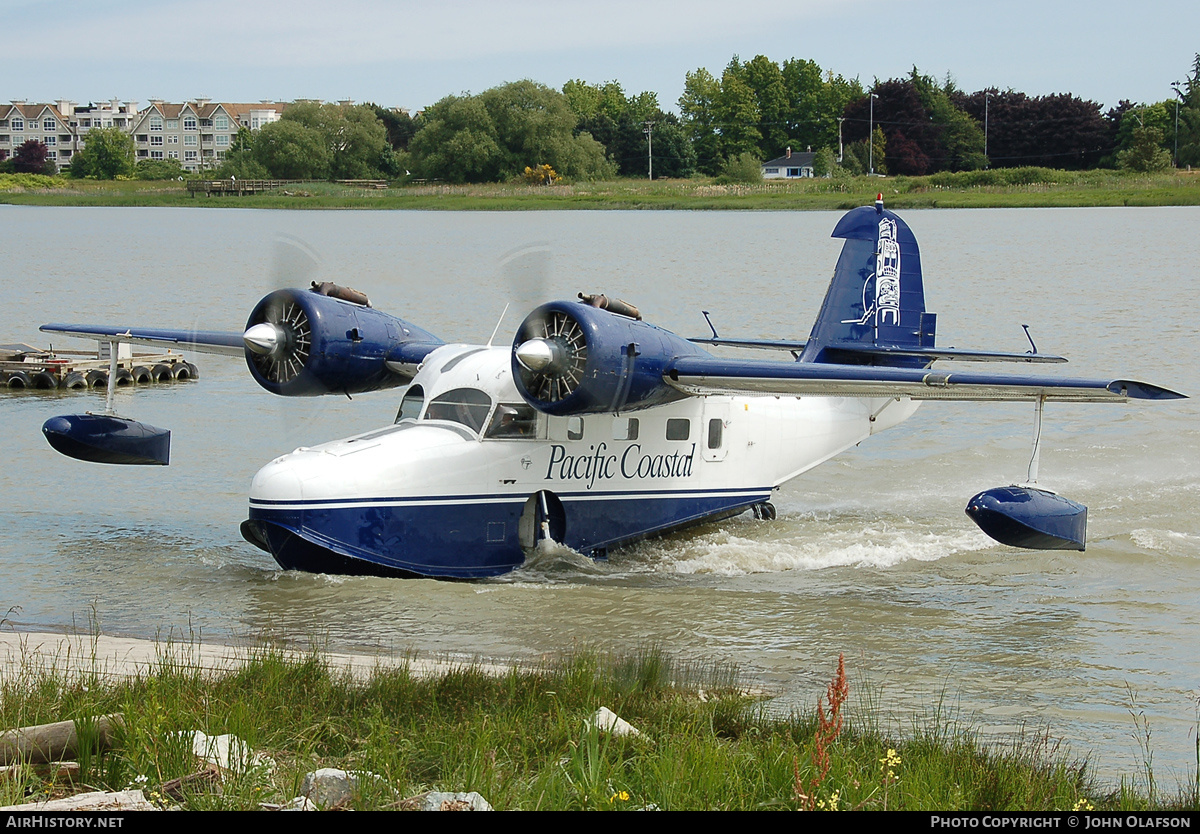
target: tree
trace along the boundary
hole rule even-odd
[[[619,83],[614,81],[595,86],[581,80],[570,80],[563,86],[563,94],[578,119],[575,128],[576,135],[587,133],[604,147],[609,160],[616,164],[620,176],[643,177],[648,174],[648,140],[646,132],[647,122],[654,122],[653,131],[654,171],[657,175],[670,177],[687,176],[695,169],[695,156],[686,137],[680,129],[678,118],[660,110],[655,92],[645,92],[628,97]]]
[[[760,135],[757,154],[763,159],[772,159],[793,140],[789,127],[789,115],[793,114],[784,77],[779,65],[762,55],[758,55],[749,61],[742,64],[735,74],[753,93],[756,101],[758,117],[757,129]]]
[[[1147,105],[1135,105],[1123,100],[1117,108],[1110,111],[1107,117],[1110,122],[1117,120],[1112,135],[1116,152],[1106,160],[1109,165],[1116,164],[1123,168],[1131,168],[1126,162],[1139,155],[1143,158],[1142,164],[1151,164],[1150,157],[1154,156],[1145,145],[1146,129],[1156,130],[1160,141],[1159,148],[1166,153],[1169,161],[1174,147],[1174,102],[1168,101]],[[1138,154],[1128,154],[1136,145],[1140,146]],[[1135,168],[1135,170],[1159,170],[1154,168]],[[1123,153],[1126,161],[1122,163]]]
[[[653,132],[653,164],[656,178],[685,178],[691,176],[697,168],[697,156],[695,150],[678,118],[673,114],[660,111],[656,114]]]
[[[575,133],[577,118],[565,94],[528,80],[508,83],[474,96],[448,96],[427,109],[410,146],[413,161],[422,175],[454,182],[481,182],[507,180],[521,177],[525,167],[548,165],[567,177],[593,179],[615,175],[615,166],[607,159],[604,147],[585,132]]]
[[[387,139],[393,150],[407,150],[409,143],[416,132],[417,125],[406,110],[394,108],[385,108],[372,104],[368,104],[373,110],[380,121],[385,127]]]
[[[727,158],[745,152],[753,152],[761,158],[774,158],[790,146],[804,148],[836,146],[839,138],[839,120],[848,103],[863,96],[861,84],[829,73],[823,79],[823,70],[814,61],[791,58],[778,65],[764,55],[758,55],[744,63],[735,55],[719,81],[703,68],[686,75],[684,94],[679,101],[684,127],[691,135],[696,152],[698,168],[707,173],[716,175]]]
[[[687,73],[685,77],[684,91],[678,102],[685,128],[689,133],[697,158],[697,167],[706,174],[716,175],[724,161],[721,138],[717,132],[717,101],[721,93],[720,83],[703,67],[695,71]]]
[[[1001,91],[992,88],[967,95],[956,93],[953,97],[956,104],[979,123],[984,121],[986,99],[988,124],[987,138],[989,163],[993,168],[1006,167],[1037,166],[1069,169],[1094,168],[1112,147],[1112,132],[1097,103],[1080,99],[1070,94],[1057,94],[1034,98],[1013,90]]]
[[[1132,132],[1132,138],[1128,147],[1117,153],[1117,161],[1121,168],[1145,173],[1166,169],[1172,165],[1171,154],[1161,146],[1164,139],[1163,132],[1159,127],[1146,125],[1135,128]]]
[[[70,170],[73,177],[111,180],[120,176],[131,177],[135,175],[135,145],[132,137],[119,127],[93,128],[84,135],[84,145],[73,157]]]
[[[1183,96],[1179,106],[1178,165],[1183,166],[1200,166],[1200,54],[1196,54],[1192,70],[1185,83]]]
[[[749,152],[743,152],[737,155],[729,157],[724,163],[720,173],[717,178],[717,182],[725,184],[738,183],[752,184],[762,181],[762,163],[755,155]]]
[[[31,173],[42,174],[47,172],[48,152],[47,146],[39,140],[30,139],[21,144],[15,151],[13,157],[13,168],[16,173]]]
[[[422,176],[458,183],[498,181],[501,176],[502,163],[500,142],[495,126],[483,102],[476,97],[447,96],[427,109],[423,116],[421,126],[409,144],[414,162]]]
[[[325,146],[324,158],[327,169],[325,176],[340,179],[356,179],[373,177],[379,175],[378,166],[382,152],[388,147],[387,130],[377,116],[374,107],[370,105],[319,104],[315,102],[298,102],[285,110],[280,120],[302,125],[317,135]]]
[[[831,176],[838,165],[836,151],[830,147],[819,148],[814,157],[813,164],[814,177],[826,177]]]
[[[320,131],[306,126],[295,120],[280,120],[261,127],[253,139],[253,159],[275,179],[327,179],[330,174],[330,151],[325,138]]]
[[[736,56],[722,76],[720,92],[716,101],[716,119],[721,140],[721,150],[726,157],[733,157],[745,154],[758,155],[762,135],[759,129],[760,113],[758,102],[753,90],[741,77]]]

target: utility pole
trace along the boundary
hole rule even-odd
[[[1178,168],[1178,132],[1179,110],[1180,100],[1184,97],[1179,88],[1180,82],[1172,82],[1172,88],[1177,97],[1175,104],[1175,126],[1174,149],[1173,161],[1174,167]]]
[[[988,155],[988,108],[990,96],[990,92],[985,92],[985,141],[984,154],[986,158]],[[988,166],[990,169],[990,159],[988,162]]]
[[[839,127],[839,144],[838,163],[842,164],[844,156],[843,135],[843,127],[844,117],[840,117],[837,119]]]
[[[874,176],[873,159],[873,112],[874,100],[879,97],[873,91],[870,95],[870,113],[868,141],[869,155],[869,175]]]
[[[649,179],[653,180],[652,157],[652,130],[655,123],[654,121],[646,121],[644,124],[644,128],[643,132],[647,135],[648,141],[648,171]]]

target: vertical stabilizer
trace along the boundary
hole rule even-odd
[[[861,353],[863,347],[933,347],[935,316],[925,312],[919,249],[915,237],[905,222],[892,212],[884,210],[880,199],[874,207],[868,206],[853,209],[842,217],[831,236],[845,241],[821,310],[800,361],[833,363],[920,367],[925,361],[914,357],[895,357]]]

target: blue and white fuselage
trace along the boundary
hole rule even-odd
[[[814,397],[695,397],[631,413],[556,417],[536,411],[525,404],[512,379],[509,349],[447,344],[430,353],[409,387],[396,424],[342,440],[299,449],[267,464],[252,480],[249,523],[283,567],[339,573],[391,572],[462,578],[491,576],[515,569],[543,533],[584,554],[598,556],[623,543],[714,518],[727,517],[768,501],[778,486],[916,411],[912,400]]]

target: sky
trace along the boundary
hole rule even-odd
[[[948,72],[967,93],[991,86],[1039,95],[1068,92],[1100,103],[1105,110],[1124,99],[1147,102],[1171,99],[1171,81],[1184,81],[1200,48],[1194,0],[1060,2],[1056,0],[917,0],[878,2],[855,0],[690,0],[686,3],[651,0],[392,0],[153,0],[0,0],[0,100],[90,102],[110,99],[183,101],[201,97],[234,102],[348,99],[419,110],[449,94],[474,93],[524,77],[560,89],[566,80],[619,81],[628,95],[653,90],[663,108],[676,111],[686,73],[704,66],[717,76],[732,57],[803,58],[864,85],[908,74],[913,66],[942,80]]]

